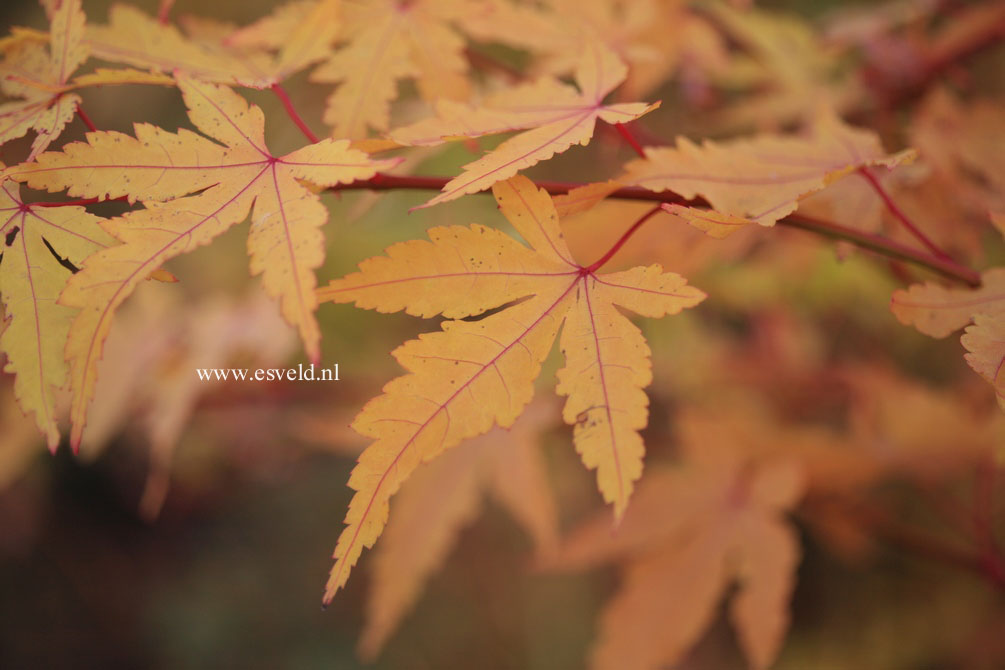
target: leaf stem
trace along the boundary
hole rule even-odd
[[[930,240],[910,219],[898,206],[877,178],[867,166],[862,166],[858,171],[870,184],[873,189],[882,200],[887,208],[919,242],[935,255],[946,260],[952,260],[950,256]]]
[[[92,132],[97,132],[98,129],[88,116],[84,111],[81,105],[78,102],[76,109],[76,114],[88,129]]]
[[[662,210],[662,206],[658,205],[648,211],[639,218],[617,241],[604,255],[592,264],[585,268],[586,272],[593,273],[601,267],[612,258],[636,231],[649,219]]]
[[[312,131],[297,111],[287,93],[280,83],[277,82],[271,86],[271,90],[277,96],[284,107],[288,115],[294,123],[311,143],[316,143],[320,140]]]
[[[982,285],[979,273],[952,260],[934,256],[882,236],[858,230],[835,223],[806,216],[796,213],[777,221],[778,225],[798,228],[830,238],[844,240],[884,256],[918,265],[943,276],[974,287]],[[380,173],[373,178],[331,187],[330,191],[357,190],[441,190],[448,181],[448,177],[416,176],[402,176]],[[656,192],[636,186],[625,186],[611,193],[610,198],[661,203],[665,202],[698,206],[708,206],[703,200],[689,201],[671,192]],[[564,195],[573,189],[586,185],[582,183],[549,181],[536,181],[536,185],[552,195]]]
[[[618,132],[640,157],[644,159],[647,157],[643,148],[626,126],[622,123],[619,122],[614,125]]]

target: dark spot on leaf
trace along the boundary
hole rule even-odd
[[[15,225],[7,234],[5,240],[5,245],[8,247],[12,246],[20,229]]]

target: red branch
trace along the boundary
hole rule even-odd
[[[950,256],[930,240],[908,217],[893,200],[881,183],[867,167],[863,166],[858,171],[870,184],[874,190],[894,217],[898,219],[910,233],[935,255],[946,260],[952,260]]]
[[[623,123],[618,122],[614,125],[617,131],[641,158],[645,159],[646,155],[643,148],[628,129]]]
[[[976,287],[982,285],[979,273],[954,261],[931,255],[885,237],[799,214],[792,214],[778,221],[779,225],[803,229],[819,235],[848,241],[858,246],[888,257],[909,262],[924,267],[945,277]],[[330,191],[357,190],[441,190],[450,178],[423,176],[401,176],[381,173],[370,179],[332,187]],[[609,197],[617,199],[684,204],[695,206],[708,206],[703,200],[689,201],[671,192],[655,192],[636,186],[625,186],[611,193]],[[552,195],[563,195],[586,184],[570,182],[536,181],[536,185]]]
[[[662,206],[658,205],[648,211],[635,222],[621,237],[602,257],[584,269],[589,273],[593,273],[601,267],[613,257],[636,231],[649,219],[662,210]]]
[[[97,132],[97,128],[88,116],[84,111],[81,105],[78,103],[76,110],[76,114],[85,125],[91,132]]]
[[[312,131],[297,111],[285,90],[279,82],[272,85],[271,89],[279,99],[283,105],[288,115],[306,137],[312,143],[316,143],[320,140]]]

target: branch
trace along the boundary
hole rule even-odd
[[[831,222],[817,219],[796,213],[779,220],[779,225],[802,229],[822,236],[848,241],[858,246],[891,258],[908,262],[928,269],[945,277],[976,287],[982,285],[979,273],[954,261],[941,258],[912,248],[893,240]],[[400,176],[380,173],[373,178],[333,187],[330,191],[359,190],[441,190],[451,178],[424,176]],[[627,186],[618,189],[610,194],[609,198],[664,203],[672,203],[696,206],[708,206],[705,201],[698,199],[690,201],[670,192],[654,192],[638,186]],[[536,185],[552,195],[563,195],[585,183],[546,181],[536,181]]]

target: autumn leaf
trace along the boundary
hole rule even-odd
[[[87,47],[82,43],[85,19],[80,0],[65,0],[53,14],[50,28],[48,48],[35,41],[21,42],[8,49],[0,69],[0,88],[6,95],[19,97],[23,100],[0,105],[0,144],[22,136],[31,128],[37,133],[31,149],[31,157],[41,152],[58,136],[73,117],[81,98],[74,94],[65,94],[62,90],[71,75],[88,57]]]
[[[441,194],[427,202],[423,207],[449,201],[470,193],[478,192],[576,144],[586,145],[591,141],[597,119],[613,124],[631,121],[655,109],[660,104],[632,103],[603,104],[604,98],[625,79],[627,68],[613,53],[598,44],[586,47],[577,67],[575,76],[579,91],[550,77],[490,96],[482,105],[475,107],[446,100],[437,102],[437,118],[425,120],[390,133],[390,138],[402,144],[420,146],[435,145],[452,138],[463,137],[471,138],[524,129],[521,133],[507,140],[485,156],[464,166],[464,173],[446,184]]]
[[[73,117],[81,100],[75,91],[96,86],[134,84],[174,85],[173,79],[161,74],[130,69],[114,69],[100,68],[70,79],[71,75],[88,59],[88,47],[84,39],[85,17],[79,0],[67,0],[58,5],[52,15],[48,44],[33,37],[12,41],[1,49],[5,56],[0,68],[0,89],[7,95],[22,99],[0,105],[0,145],[24,135],[31,128],[37,133],[29,155],[29,161],[55,140]]]
[[[678,138],[676,147],[646,147],[646,159],[629,162],[622,180],[657,192],[670,190],[690,200],[701,195],[715,211],[666,204],[667,210],[685,219],[692,225],[715,237],[724,237],[747,223],[769,226],[796,210],[800,199],[861,168],[880,165],[891,169],[914,158],[914,151],[906,150],[892,155],[885,153],[875,132],[849,127],[831,113],[822,111],[806,137],[769,135],[719,142],[707,140],[698,145],[683,137]]]
[[[299,330],[309,357],[318,360],[320,333],[313,313],[316,306],[314,270],[321,265],[325,251],[321,227],[329,217],[318,196],[298,182],[302,180],[324,187],[372,177],[379,168],[391,166],[395,161],[371,161],[366,154],[348,148],[348,141],[325,140],[278,158],[270,153],[264,143],[264,117],[260,110],[226,87],[203,83],[180,73],[176,75],[192,124],[216,142],[184,129],[174,134],[147,124],[135,125],[136,138],[117,132],[89,132],[86,143],[71,143],[61,152],[42,153],[36,163],[10,167],[8,175],[35,188],[85,197],[122,197],[143,200],[147,208],[107,221],[107,228],[123,243],[97,254],[85,270],[74,277],[60,298],[63,304],[83,309],[74,323],[66,354],[71,363],[72,443],[78,445],[95,381],[97,364],[115,310],[144,278],[171,258],[205,244],[245,218],[253,208],[248,245],[252,274],[262,274],[267,293],[279,299],[283,317]]]
[[[66,385],[67,367],[64,357],[64,346],[78,310],[56,302],[71,276],[79,270],[87,256],[115,242],[102,228],[99,218],[76,206],[50,208],[23,202],[18,183],[3,178],[0,187],[0,291],[6,317],[0,347],[7,357],[4,372],[15,373],[14,394],[25,413],[33,415],[37,426],[45,436],[50,450],[55,450],[59,442],[55,394]]]
[[[479,225],[431,228],[430,242],[413,241],[390,246],[386,255],[362,262],[359,270],[318,291],[319,298],[385,312],[401,311],[426,318],[441,314],[449,319],[439,332],[426,334],[399,347],[393,355],[410,373],[386,384],[383,395],[371,400],[353,422],[354,430],[375,440],[363,453],[348,482],[355,493],[335,553],[336,560],[324,599],[328,602],[345,583],[364,546],[372,546],[386,525],[390,498],[421,462],[430,460],[464,440],[487,432],[494,425],[511,426],[533,395],[533,382],[559,331],[566,364],[558,373],[558,393],[568,397],[563,413],[564,422],[574,425],[575,446],[587,468],[596,469],[599,489],[619,518],[624,512],[635,481],[641,474],[644,447],[639,432],[647,423],[647,399],[642,389],[652,381],[649,349],[639,330],[618,311],[618,307],[655,319],[701,302],[705,295],[656,265],[603,275],[574,261],[563,238],[551,198],[522,176],[497,184],[493,190],[502,212],[531,247],[525,247],[503,233]],[[522,299],[503,310],[474,322],[461,319]]]
[[[730,617],[751,668],[766,668],[774,662],[789,624],[788,606],[800,553],[797,534],[783,516],[802,496],[805,476],[795,460],[780,458],[757,458],[745,449],[746,433],[740,423],[710,434],[703,429],[710,424],[704,416],[684,416],[680,422],[682,466],[658,469],[641,484],[636,499],[620,527],[612,532],[608,521],[596,519],[573,532],[550,567],[579,570],[614,561],[624,566],[624,583],[601,614],[599,638],[591,656],[591,667],[600,670],[620,668],[658,668],[676,664],[714,620],[719,603],[734,580],[740,586],[730,605]],[[733,442],[722,441],[732,433]],[[723,423],[716,417],[711,425]]]
[[[933,337],[942,338],[971,323],[960,340],[967,352],[965,358],[970,366],[994,387],[1000,405],[1005,409],[1005,268],[995,268],[982,273],[982,287],[975,289],[949,289],[931,282],[913,285],[907,290],[896,290],[891,300],[891,310],[903,324],[915,326],[920,332]]]
[[[162,23],[131,6],[118,4],[112,7],[109,16],[109,24],[104,26],[94,25],[88,27],[86,42],[94,57],[114,63],[122,63],[170,74],[176,70],[206,82],[221,83],[259,88],[266,88],[276,83],[275,64],[269,55],[261,51],[233,50],[222,44],[189,39],[174,26]]]
[[[403,618],[417,601],[426,582],[445,559],[461,530],[478,515],[484,490],[504,506],[534,540],[539,555],[549,555],[558,547],[557,512],[549,490],[545,466],[538,444],[541,429],[554,419],[556,406],[550,402],[534,402],[508,431],[498,427],[431,462],[420,467],[402,488],[394,512],[390,517],[383,539],[373,556],[373,577],[368,597],[366,621],[358,646],[363,660],[373,660]]]
[[[621,92],[629,99],[648,95],[680,68],[691,65],[713,69],[726,67],[728,59],[725,41],[707,20],[683,2],[660,0],[553,0],[540,4],[507,2],[498,0],[467,21],[467,32],[480,41],[494,41],[525,49],[539,55],[532,67],[534,71],[560,76],[573,72],[583,50],[600,43],[615,53],[628,65],[628,74]]]
[[[397,97],[398,82],[404,79],[414,79],[422,96],[429,101],[440,98],[463,99],[469,94],[468,65],[464,54],[465,40],[454,26],[478,8],[478,3],[467,0],[415,0],[408,2],[393,0],[376,0],[368,3],[347,3],[343,8],[345,27],[342,35],[347,39],[329,60],[318,67],[310,76],[313,81],[338,84],[336,90],[329,96],[323,118],[325,123],[333,126],[332,135],[337,138],[363,139],[369,128],[385,132],[389,127],[390,102]]]

